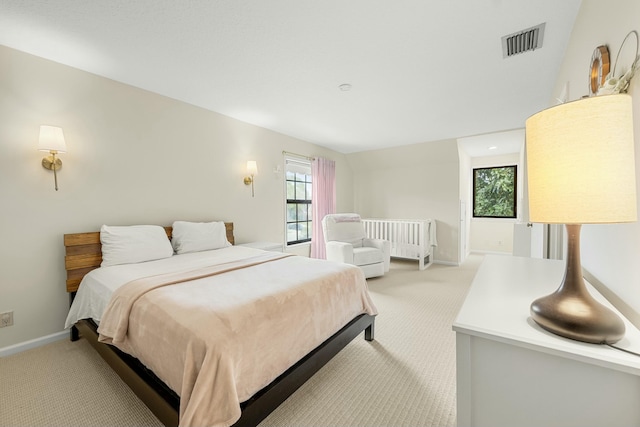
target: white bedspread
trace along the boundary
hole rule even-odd
[[[231,247],[213,251],[175,256],[168,259],[127,266],[115,266],[97,269],[85,276],[67,320],[69,326],[79,319],[90,317],[102,321],[100,329],[101,341],[110,342],[138,358],[181,396],[180,421],[181,426],[229,426],[240,417],[240,403],[250,397],[359,314],[378,314],[369,296],[362,271],[354,266],[296,256],[291,256],[243,266],[246,258],[260,259],[271,258],[263,251],[245,247]],[[174,285],[164,277],[181,277],[200,269],[225,272]],[[111,314],[124,298],[130,299],[129,309],[119,310],[119,319]],[[143,293],[133,290],[139,287],[148,288]],[[103,316],[105,305],[109,308]]]

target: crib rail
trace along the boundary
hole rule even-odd
[[[370,219],[362,219],[365,229],[366,234],[368,238],[388,240],[391,244],[391,256],[401,258],[419,260],[419,269],[422,270],[429,266],[432,262],[432,246],[435,246],[435,221],[429,219],[423,220]]]

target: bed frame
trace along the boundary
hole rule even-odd
[[[374,316],[363,314],[354,319],[267,386],[241,405],[242,415],[233,427],[248,426],[256,426],[292,394],[350,342],[363,331],[367,341],[374,340]],[[86,339],[121,378],[165,426],[177,426],[179,422],[179,396],[138,360],[113,346],[98,342],[97,326],[91,319],[84,319],[71,328],[71,340],[75,341],[81,336]],[[84,275],[101,265],[102,257],[99,232],[64,234],[65,256],[65,268],[67,272],[66,287],[72,301]],[[233,223],[226,222],[227,240],[234,245]],[[172,227],[165,227],[168,237],[171,238]]]

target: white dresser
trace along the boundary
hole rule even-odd
[[[464,303],[453,325],[456,334],[457,374],[457,426],[487,427],[620,426],[640,426],[640,357],[604,346],[578,342],[560,337],[543,330],[529,316],[529,305],[534,299],[553,292],[560,284],[564,271],[564,262],[560,261],[493,255],[487,255],[479,269]],[[640,353],[640,332],[625,319],[626,336],[615,345]],[[607,306],[612,306],[588,284],[591,294]]]

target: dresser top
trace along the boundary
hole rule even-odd
[[[486,255],[476,275],[464,302],[453,325],[453,330],[457,332],[501,342],[626,372],[640,376],[640,357],[617,350],[604,345],[584,343],[558,336],[539,327],[530,316],[529,309],[531,302],[540,297],[554,292],[561,283],[565,269],[564,261],[550,260],[498,255]],[[620,315],[625,323],[626,329],[625,337],[614,345],[640,353],[640,331],[636,328],[587,282],[587,287],[594,298]]]

